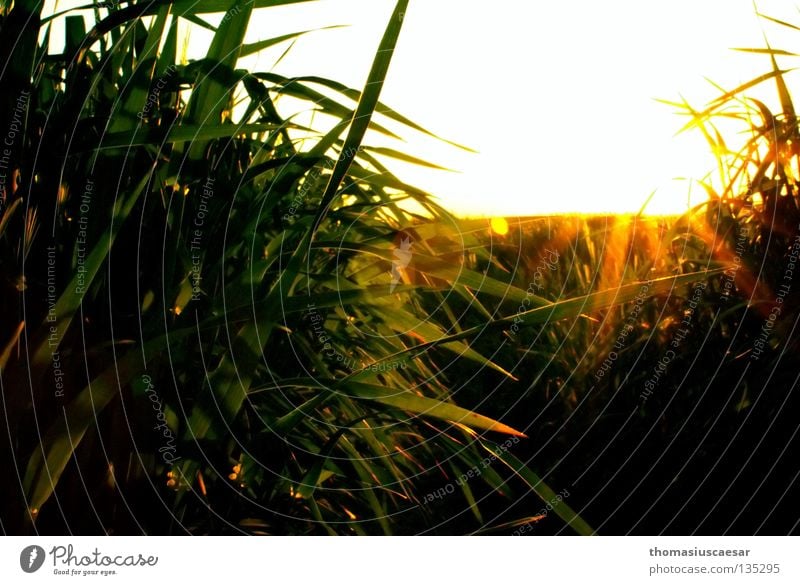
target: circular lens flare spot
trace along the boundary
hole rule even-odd
[[[493,232],[501,236],[503,236],[507,234],[509,230],[509,226],[507,220],[502,217],[495,217],[491,219],[490,226]]]

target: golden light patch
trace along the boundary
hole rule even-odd
[[[502,217],[495,217],[491,219],[490,226],[493,232],[498,235],[503,236],[507,234],[509,230],[509,226],[507,220]]]

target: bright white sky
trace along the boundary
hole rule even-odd
[[[675,177],[703,177],[714,163],[700,134],[673,136],[685,121],[653,97],[678,101],[680,94],[699,107],[718,94],[704,76],[729,89],[770,69],[769,57],[730,51],[732,47],[763,47],[765,31],[773,47],[792,51],[800,46],[800,34],[756,18],[752,0],[603,0],[569,0],[525,2],[517,0],[412,0],[381,100],[437,134],[481,151],[474,155],[408,132],[405,143],[392,146],[460,172],[450,173],[394,164],[394,169],[406,181],[432,191],[447,206],[461,215],[526,215],[571,212],[637,212],[651,191],[658,190],[647,211],[654,213],[678,213],[686,208],[689,183]],[[361,88],[394,3],[390,0],[321,0],[309,4],[257,10],[246,41],[251,42],[285,33],[343,23],[346,28],[317,32],[302,38],[274,70],[285,75],[321,75]],[[789,0],[759,0],[760,12],[800,25],[800,13]],[[256,70],[271,70],[284,46],[241,64]],[[193,27],[189,55],[200,58],[207,47],[206,31]],[[778,58],[783,68],[797,66],[790,57]],[[767,86],[763,95],[772,104],[773,87]],[[693,188],[697,198],[703,189]]]

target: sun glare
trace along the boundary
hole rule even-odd
[[[509,230],[509,226],[507,220],[503,217],[493,217],[490,223],[491,229],[494,233],[498,235],[503,236],[507,234]]]
[[[632,2],[592,3],[578,0],[522,4],[505,0],[491,5],[444,0],[412,3],[404,18],[404,28],[380,100],[438,135],[478,151],[472,153],[422,135],[404,135],[404,149],[415,156],[458,172],[448,172],[387,159],[381,161],[397,175],[435,195],[445,207],[464,217],[524,216],[575,213],[637,213],[643,208],[646,215],[676,215],[705,200],[706,192],[692,183],[716,170],[714,156],[700,131],[678,132],[687,121],[659,99],[680,102],[683,96],[698,109],[727,90],[760,76],[769,65],[768,56],[731,51],[731,47],[763,47],[762,29],[774,47],[791,47],[794,42],[780,26],[772,26],[757,17],[750,0],[690,0],[642,5]],[[339,48],[325,63],[330,77],[358,84],[363,80],[352,59],[334,59],[338,54],[370,54],[366,47],[355,49],[359,42],[377,43],[377,37],[369,39],[361,32],[380,30],[392,5],[391,1],[370,3],[369,11],[358,10],[364,3],[343,1],[329,4],[339,10],[325,23],[349,22],[352,26],[302,38],[278,67],[292,75],[312,68],[307,59],[318,60],[321,46]],[[792,6],[770,6],[770,16],[793,21]],[[367,138],[378,146],[397,148],[390,139],[373,132]],[[490,81],[475,91],[476,71],[491,71]],[[443,38],[440,23],[448,21],[459,13],[458,26],[449,27]],[[726,14],[726,26],[714,26],[722,13]],[[779,58],[780,66],[792,66],[788,57]],[[681,31],[681,43],[674,43],[675,31]]]

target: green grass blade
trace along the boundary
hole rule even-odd
[[[346,381],[338,390],[347,394],[374,401],[409,412],[467,426],[471,428],[502,433],[514,436],[525,437],[524,434],[500,422],[455,405],[430,398],[419,396],[411,392],[398,390],[361,382]]]
[[[120,106],[113,116],[112,121],[109,125],[109,132],[113,133],[135,127],[140,124],[136,114],[143,110],[151,87],[158,59],[158,51],[169,15],[169,6],[163,6],[156,15],[149,29],[144,49],[137,62],[132,79],[127,83],[120,100]]]
[[[494,455],[518,476],[539,496],[542,501],[551,506],[553,511],[569,526],[578,534],[584,536],[594,535],[594,529],[566,504],[554,491],[520,460],[508,451],[504,451],[498,448],[493,449],[483,444],[485,449]]]
[[[240,58],[251,55],[268,48],[290,40],[294,40],[310,33],[326,30],[341,28],[341,25],[334,25],[332,26],[322,27],[315,29],[311,29],[283,35],[269,39],[243,45],[239,53]]]
[[[383,103],[379,101],[375,109],[375,112],[392,120],[426,135],[466,151],[476,153],[478,152],[471,148],[446,139],[430,131],[409,119]],[[300,81],[319,84],[334,90],[351,99],[355,102],[360,102],[362,94],[357,90],[349,87],[337,81],[317,76],[301,76],[292,79],[295,81]]]
[[[402,26],[403,17],[407,9],[408,0],[398,0],[380,44],[360,99],[354,113],[349,131],[344,143],[343,152],[339,158],[323,193],[318,213],[314,225],[315,229],[319,226],[337,194],[340,185],[352,163],[365,135],[376,107],[391,60]]]
[[[381,147],[365,147],[365,149],[373,153],[416,165],[437,170],[441,170],[445,171],[454,172],[453,170],[419,158],[391,148]]]
[[[214,65],[210,73],[200,71],[187,107],[186,121],[188,124],[204,126],[209,124],[215,126],[222,122],[223,114],[229,108],[235,86],[215,78],[211,73],[218,67],[225,69],[234,70],[240,55],[254,5],[246,2],[243,6],[236,0],[232,0],[226,9],[226,14],[216,31],[205,58]],[[204,156],[207,142],[198,140],[189,147],[189,159],[198,160]]]

